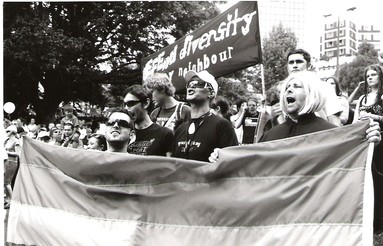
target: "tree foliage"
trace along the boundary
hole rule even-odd
[[[289,51],[296,48],[297,43],[297,39],[295,36],[295,34],[286,28],[280,23],[278,26],[273,27],[272,31],[270,32],[269,37],[263,40],[263,55],[264,75],[266,90],[276,83],[286,78],[288,74],[286,66],[286,56]]]
[[[364,71],[365,67],[369,65],[378,63],[378,52],[371,43],[364,42],[359,45],[357,54],[354,60],[350,63],[346,63],[341,66],[339,73],[339,80],[343,90],[344,90],[349,94],[351,94],[358,84],[359,82],[364,80]],[[361,95],[362,91],[358,91],[360,92],[356,96],[357,99]]]
[[[37,114],[37,118],[41,122],[53,114],[61,101],[71,101],[80,100],[103,106],[110,102],[109,98],[103,97],[101,84],[124,84],[129,85],[141,82],[142,77],[140,65],[141,58],[159,50],[166,45],[169,38],[179,38],[218,14],[218,10],[213,2],[141,2],[132,2],[26,2],[7,2],[3,3],[4,24],[4,100],[16,103],[16,109],[15,116],[19,116],[28,105],[32,104]],[[39,98],[37,87],[39,82],[43,85],[45,91],[43,99]]]
[[[262,94],[262,82],[261,78],[260,65],[255,65],[257,66],[252,66],[247,68],[219,78],[217,80],[219,87],[218,95],[222,96],[228,100],[232,104],[236,103],[240,99],[244,99],[248,98],[254,94]],[[251,92],[247,89],[250,84],[255,91]]]

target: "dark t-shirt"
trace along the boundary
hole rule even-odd
[[[243,134],[242,143],[245,144],[250,144],[254,143],[254,138],[255,136],[258,123],[258,118],[259,114],[258,112],[254,115],[251,114],[247,111],[246,111],[242,122],[243,130]]]
[[[166,152],[172,152],[173,144],[173,132],[167,128],[158,125],[154,123],[145,129],[136,129],[136,137],[135,141],[128,146],[128,153],[139,155],[149,155],[166,156]]]
[[[175,142],[173,157],[203,161],[208,162],[208,158],[215,148],[221,148],[238,145],[238,141],[231,123],[227,120],[221,117],[214,115],[210,115],[203,120],[199,126],[196,126],[194,134],[189,134],[188,131],[191,121],[183,123],[175,132]]]
[[[173,117],[172,116],[176,109],[177,105],[171,108],[167,109],[160,107],[154,109],[150,115],[150,117],[154,123],[155,122],[161,126],[165,126],[171,130],[175,129],[174,125],[178,125],[178,126],[182,123],[187,121],[190,120],[190,115],[191,111],[190,107],[184,104],[180,107],[179,111],[180,115],[180,119],[177,119],[177,116]],[[179,120],[179,122],[176,122],[176,120]]]

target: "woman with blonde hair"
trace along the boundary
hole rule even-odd
[[[317,75],[309,71],[303,71],[301,72],[293,73],[280,85],[280,103],[282,111],[287,117],[285,122],[273,128],[264,134],[260,140],[260,142],[268,141],[285,138],[311,133],[336,127],[336,126],[321,118],[315,115],[315,112],[322,110],[325,104],[325,94],[321,88],[320,89],[321,82]]]
[[[272,128],[262,136],[259,142],[263,142],[292,137],[312,133],[337,127],[337,126],[320,117],[316,116],[315,112],[322,110],[326,102],[326,90],[320,87],[322,83],[315,73],[308,71],[302,71],[293,73],[281,84],[280,91],[280,103],[283,114],[286,116],[286,122]],[[370,126],[366,131],[366,138],[368,142],[379,144],[381,140],[380,128],[378,122],[371,121]],[[209,158],[210,163],[218,161],[219,156],[218,149],[215,149],[211,154]]]

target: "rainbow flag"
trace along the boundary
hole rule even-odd
[[[7,241],[17,244],[34,245],[182,245],[210,245],[372,245],[373,193],[370,165],[373,148],[365,139],[366,122],[348,126],[287,139],[245,146],[231,147],[220,151],[220,162],[213,164],[166,157],[145,157],[123,154],[80,150],[48,145],[28,138],[24,138],[20,169],[18,173],[9,215]]]

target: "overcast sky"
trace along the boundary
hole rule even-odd
[[[323,30],[324,19],[323,15],[332,14],[332,18],[336,19],[339,14],[341,16],[348,15],[348,17],[356,19],[359,24],[362,20],[364,24],[375,24],[381,31],[381,40],[383,40],[383,0],[306,0],[307,4],[307,10],[305,24],[306,22],[306,29],[309,35],[305,35],[306,38],[305,43],[307,47],[303,47],[316,57],[319,57],[319,40],[320,34]],[[224,11],[234,5],[239,0],[232,0],[220,6],[220,10]],[[345,11],[353,6],[357,8],[351,12]],[[264,1],[268,0],[261,0]]]

